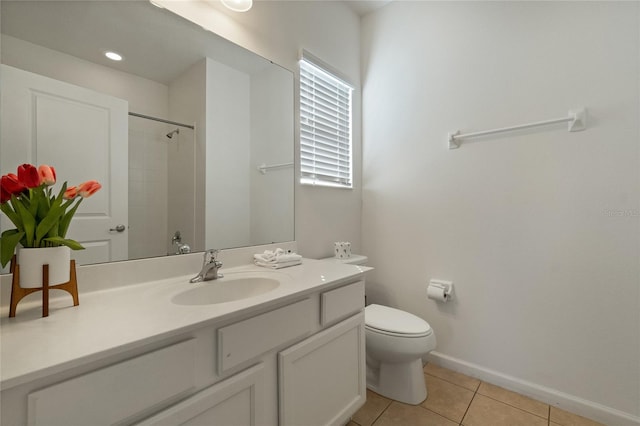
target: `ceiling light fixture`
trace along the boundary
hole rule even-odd
[[[251,9],[254,0],[221,0],[222,4],[231,10],[238,12],[245,12]]]
[[[122,55],[112,51],[107,51],[103,53],[106,57],[114,61],[120,61],[123,59]]]

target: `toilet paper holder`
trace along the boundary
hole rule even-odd
[[[453,284],[451,281],[447,281],[435,279],[430,279],[428,287],[428,297],[434,299],[434,300],[445,301],[445,302],[451,299],[453,295]],[[429,288],[436,291],[429,291]]]

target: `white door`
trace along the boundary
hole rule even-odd
[[[127,225],[128,209],[128,103],[120,99],[77,86],[1,64],[0,73],[1,86],[0,167],[2,174],[14,173],[18,165],[28,162],[35,165],[46,164],[55,167],[58,181],[54,189],[58,190],[65,180],[70,187],[88,180],[98,180],[103,188],[90,198],[83,201],[75,215],[67,236],[80,242],[87,250],[71,252],[79,264],[94,263],[128,259]],[[3,216],[1,226],[3,230],[12,226]],[[125,226],[122,232],[114,231],[119,224]]]

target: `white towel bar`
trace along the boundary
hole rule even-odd
[[[448,133],[448,139],[449,149],[456,149],[460,147],[462,139],[488,135],[535,127],[559,123],[568,122],[568,131],[572,132],[584,130],[586,129],[586,124],[587,112],[585,108],[580,108],[574,111],[570,110],[567,117],[543,121],[520,125],[470,133],[462,134],[458,131],[454,133]]]
[[[292,166],[295,164],[292,162],[289,163],[285,163],[272,165],[268,165],[264,164],[264,163],[257,167],[257,170],[261,172],[259,173],[266,174],[267,170],[272,169],[277,169]]]

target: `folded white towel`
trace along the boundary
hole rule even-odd
[[[293,259],[284,261],[272,262],[265,262],[263,261],[258,259],[254,259],[254,263],[257,265],[262,266],[279,265],[281,264],[285,265],[292,264],[297,264],[301,263],[301,259]]]
[[[296,260],[301,260],[303,257],[295,253],[287,253],[282,249],[279,248],[274,251],[267,250],[261,254],[254,254],[254,260],[266,263],[275,263],[286,262]]]
[[[278,256],[282,255],[286,253],[283,249],[279,248],[278,247],[275,251],[267,250],[266,250],[261,254],[253,255],[255,256],[259,256],[260,259],[266,261],[271,261],[275,259]]]
[[[281,262],[264,262],[256,259],[255,258],[254,263],[258,266],[274,269],[279,269],[298,265],[302,263],[301,259],[287,261]]]

